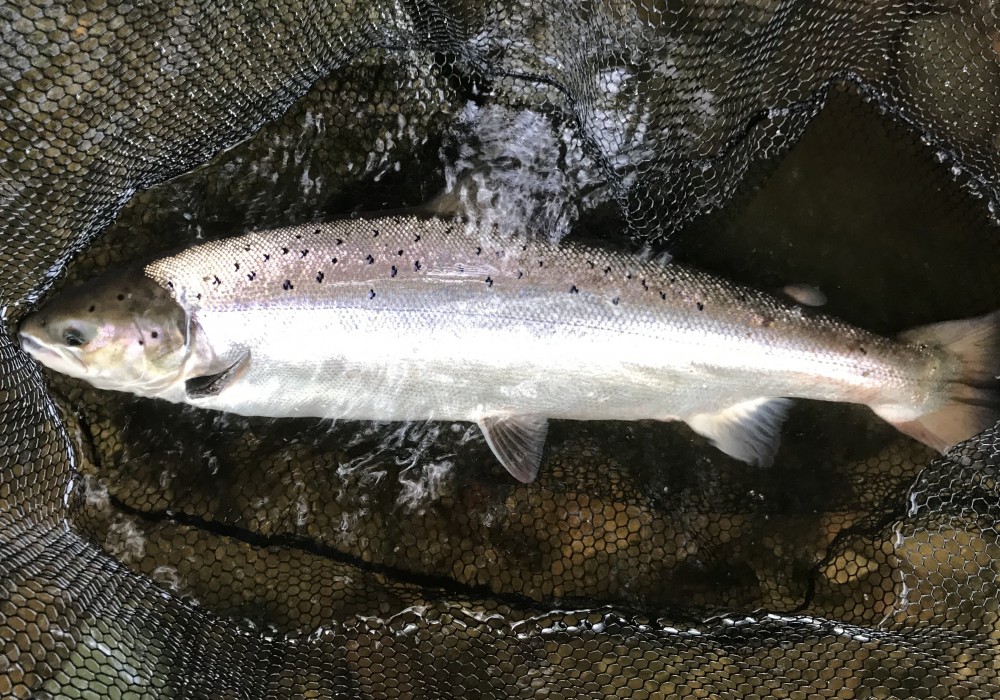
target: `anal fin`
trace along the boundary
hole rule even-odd
[[[695,432],[711,440],[714,445],[727,455],[756,466],[769,466],[773,463],[780,441],[781,426],[785,419],[791,400],[782,398],[761,398],[733,405],[713,414],[705,413],[688,417],[684,420]]]
[[[249,365],[250,357],[250,352],[246,351],[243,355],[227,368],[217,373],[189,378],[185,383],[186,396],[190,399],[198,399],[216,396],[240,376]]]
[[[521,483],[529,483],[535,480],[541,461],[542,453],[547,434],[548,421],[545,417],[529,416],[483,417],[478,423],[491,450],[508,472]]]

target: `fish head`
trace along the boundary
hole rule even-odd
[[[57,372],[87,381],[98,388],[125,391],[153,397],[182,379],[190,354],[191,317],[169,292],[136,268],[94,280],[63,292],[46,303],[22,322],[18,335],[22,349],[43,365]]]

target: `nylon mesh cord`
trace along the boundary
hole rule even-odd
[[[49,3],[27,0],[0,5],[0,309],[0,698],[433,698],[506,697],[905,698],[999,697],[997,589],[1000,436],[990,430],[941,458],[882,424],[863,408],[801,403],[790,419],[777,465],[765,471],[730,462],[678,425],[553,423],[538,483],[512,484],[468,425],[288,422],[235,418],[105,392],[38,370],[12,340],[18,322],[46,292],[142,255],[210,237],[346,211],[417,204],[456,182],[471,197],[532,171],[537,196],[516,201],[537,220],[619,244],[667,239],[677,256],[764,289],[807,279],[829,292],[829,312],[882,333],[1000,308],[1000,261],[995,241],[1000,108],[996,18],[988,4],[749,0],[707,2],[237,2]]]

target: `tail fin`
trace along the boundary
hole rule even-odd
[[[946,322],[917,328],[900,335],[903,341],[941,347],[958,361],[959,375],[952,385],[952,392],[947,403],[936,411],[911,421],[892,423],[901,431],[942,452],[950,447],[994,426],[1000,419],[1000,310],[977,318]]]

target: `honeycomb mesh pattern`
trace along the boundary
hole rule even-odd
[[[532,161],[574,205],[545,194],[544,215],[618,243],[670,241],[678,255],[766,289],[805,269],[831,291],[830,312],[882,333],[1000,307],[1000,262],[995,239],[1000,141],[1000,26],[989,4],[736,0],[341,2],[18,0],[0,7],[0,378],[0,698],[606,698],[1000,698],[998,591],[1000,433],[988,431],[939,458],[857,407],[802,404],[790,419],[777,465],[765,472],[730,462],[680,426],[645,423],[591,427],[554,422],[539,481],[512,484],[468,425],[379,425],[233,418],[107,393],[41,370],[16,347],[16,324],[50,290],[171,245],[350,210],[418,204],[441,189],[441,160],[500,180]],[[487,117],[527,130],[543,124],[546,138],[485,170],[465,163],[479,153],[507,153],[516,146],[471,130]],[[863,198],[877,178],[882,196]]]

